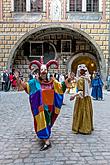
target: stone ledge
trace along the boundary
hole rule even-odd
[[[37,22],[41,20],[42,18],[42,14],[40,13],[12,13],[13,21],[18,22]]]

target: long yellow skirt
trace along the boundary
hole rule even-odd
[[[73,119],[72,129],[74,133],[90,134],[91,134],[91,133],[93,129],[93,111],[91,97],[89,96],[87,96],[82,99],[78,97],[76,99],[74,108]]]

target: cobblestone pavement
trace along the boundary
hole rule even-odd
[[[39,151],[40,147],[40,142],[37,138],[33,130],[33,122],[31,112],[29,106],[28,99],[28,95],[23,92],[1,92],[0,95],[0,165],[110,165],[110,92],[104,91],[104,101],[93,101],[94,113],[94,132],[90,135],[82,135],[78,134],[76,135],[72,133],[71,128],[72,123],[73,103],[69,101],[70,95],[66,94],[65,97],[65,101],[66,105],[62,106],[62,110],[60,115],[57,120],[53,128],[51,139],[52,143],[52,147],[47,151]]]

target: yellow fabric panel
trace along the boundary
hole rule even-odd
[[[55,92],[59,94],[63,94],[63,92],[61,83],[56,80],[54,80],[54,88]]]
[[[56,107],[55,108],[55,114],[59,114],[60,113],[60,109]]]
[[[79,97],[76,98],[74,109],[73,118],[72,131],[73,129],[74,133],[79,133],[90,134],[92,132],[93,128],[93,110],[91,98],[92,97],[88,96],[86,97],[85,97],[82,99]]]
[[[45,128],[46,128],[46,123],[45,118],[44,111],[40,112],[37,116],[36,114],[35,119],[37,123],[37,131],[39,131]],[[41,121],[42,121],[42,122],[41,123]]]
[[[80,78],[77,83],[78,90],[81,91],[79,90],[83,91],[84,89],[84,79],[82,78]]]

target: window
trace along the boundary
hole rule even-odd
[[[31,12],[42,12],[43,10],[43,0],[31,0]]]
[[[17,12],[26,12],[26,0],[14,0],[14,11]]]
[[[70,53],[71,51],[71,40],[61,40],[61,52],[64,53]]]
[[[44,63],[46,63],[50,60],[55,58],[55,51],[52,44],[48,43],[49,42],[44,42],[43,45],[43,51],[44,59]]]
[[[70,11],[73,11],[78,12],[82,11],[82,0],[70,0]]]
[[[90,12],[98,12],[99,10],[99,0],[87,0],[87,9],[86,10]]]
[[[30,57],[34,57],[38,58],[43,55],[44,57],[44,63],[48,62],[50,59],[54,59],[55,57],[55,51],[52,44],[46,42],[40,41],[34,41],[36,42],[32,41],[30,43]]]
[[[27,11],[36,12],[42,12],[43,10],[43,0],[14,0],[14,11],[17,12],[26,12],[27,9]]]
[[[35,57],[38,56],[38,57],[42,55],[43,53],[42,49],[43,47],[43,43],[41,42],[42,43],[38,42],[30,42],[30,55],[31,57]]]
[[[83,10],[89,12],[99,12],[99,0],[70,0],[70,11],[78,12],[82,12]]]

